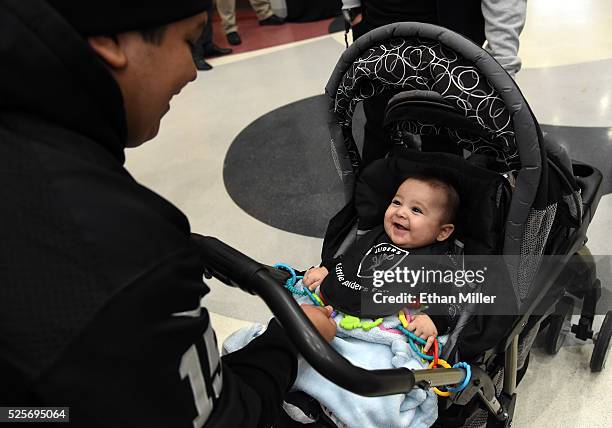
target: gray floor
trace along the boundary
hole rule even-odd
[[[584,63],[532,69],[527,68],[519,73],[516,80],[538,119],[541,124],[589,127],[612,127],[612,101],[610,97],[612,90],[612,80],[609,73],[612,68],[612,59]]]
[[[219,237],[264,263],[284,262],[303,268],[318,263],[321,243],[319,238],[279,229],[247,212],[233,200],[226,187],[248,185],[248,181],[224,178],[224,162],[232,160],[230,147],[235,138],[251,123],[275,109],[322,93],[330,73],[343,49],[338,37],[332,36],[233,62],[213,61],[216,69],[202,74],[173,101],[172,110],[163,121],[160,135],[145,147],[128,152],[127,166],[137,179],[173,202],[189,216],[194,231]],[[609,163],[612,132],[612,32],[612,4],[607,0],[590,0],[585,2],[532,0],[529,4],[528,21],[523,35],[521,52],[525,68],[519,74],[517,80],[540,122],[555,127],[546,129],[551,133],[565,127],[565,135],[574,142],[571,146],[572,155],[605,165]],[[527,376],[520,386],[514,426],[611,427],[612,407],[607,402],[612,392],[612,377],[609,366],[597,376],[589,372],[588,365],[592,344],[570,342],[552,359],[538,348],[534,352]],[[265,321],[270,313],[258,299],[211,281],[212,292],[203,301],[214,314],[214,325],[221,339],[247,321]],[[612,195],[605,195],[589,230],[589,246],[594,254],[610,255],[612,248],[609,238],[612,227]],[[269,149],[272,141],[262,143],[248,137],[240,144],[254,156],[259,156],[258,148]],[[329,198],[334,185],[321,191],[321,183],[316,180],[317,187],[305,183],[301,191],[321,192],[320,198]],[[261,177],[266,177],[270,163],[259,157]],[[275,182],[267,179],[257,184],[273,193]],[[278,212],[286,216],[285,197],[278,200]],[[318,159],[296,160],[296,170]],[[255,193],[252,203],[266,196]],[[319,199],[312,198],[315,213]],[[311,117],[295,119],[307,123]],[[278,124],[269,123],[272,133]],[[586,42],[576,43],[577,35]]]

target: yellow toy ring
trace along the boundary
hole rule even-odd
[[[402,311],[404,310],[400,310],[398,314],[398,317],[401,323],[404,328],[408,329],[409,324],[405,316],[405,313]]]
[[[438,387],[433,387],[433,391],[438,395],[443,397],[447,397],[451,395],[451,392],[447,391],[442,391],[437,388]],[[444,360],[442,359],[438,359],[438,365],[448,369],[452,368],[451,365]],[[434,368],[433,365],[433,360],[429,365],[428,369]]]

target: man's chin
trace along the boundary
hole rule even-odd
[[[150,134],[149,135],[143,142],[143,143],[153,139],[154,138],[158,135],[160,127],[160,122],[158,122],[151,130]]]
[[[147,139],[129,140],[126,143],[126,148],[134,148],[138,147],[143,144],[151,138],[145,138]]]
[[[132,148],[137,147],[151,140],[157,136],[159,132],[160,127],[158,122],[155,126],[151,128],[147,134],[138,138],[134,138],[130,139],[126,142],[126,148]]]

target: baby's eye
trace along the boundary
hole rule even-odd
[[[412,207],[412,210],[413,212],[421,214],[422,212],[422,210],[420,208],[416,207]]]
[[[397,206],[402,205],[399,203],[401,202],[397,200],[393,200],[392,203],[392,204]]]

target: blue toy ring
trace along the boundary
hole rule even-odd
[[[464,378],[462,382],[459,386],[452,388],[447,388],[447,391],[454,393],[462,390],[466,387],[469,382],[471,378],[471,369],[470,365],[464,362],[460,362],[454,365],[453,364],[453,368],[464,368],[466,372]]]

